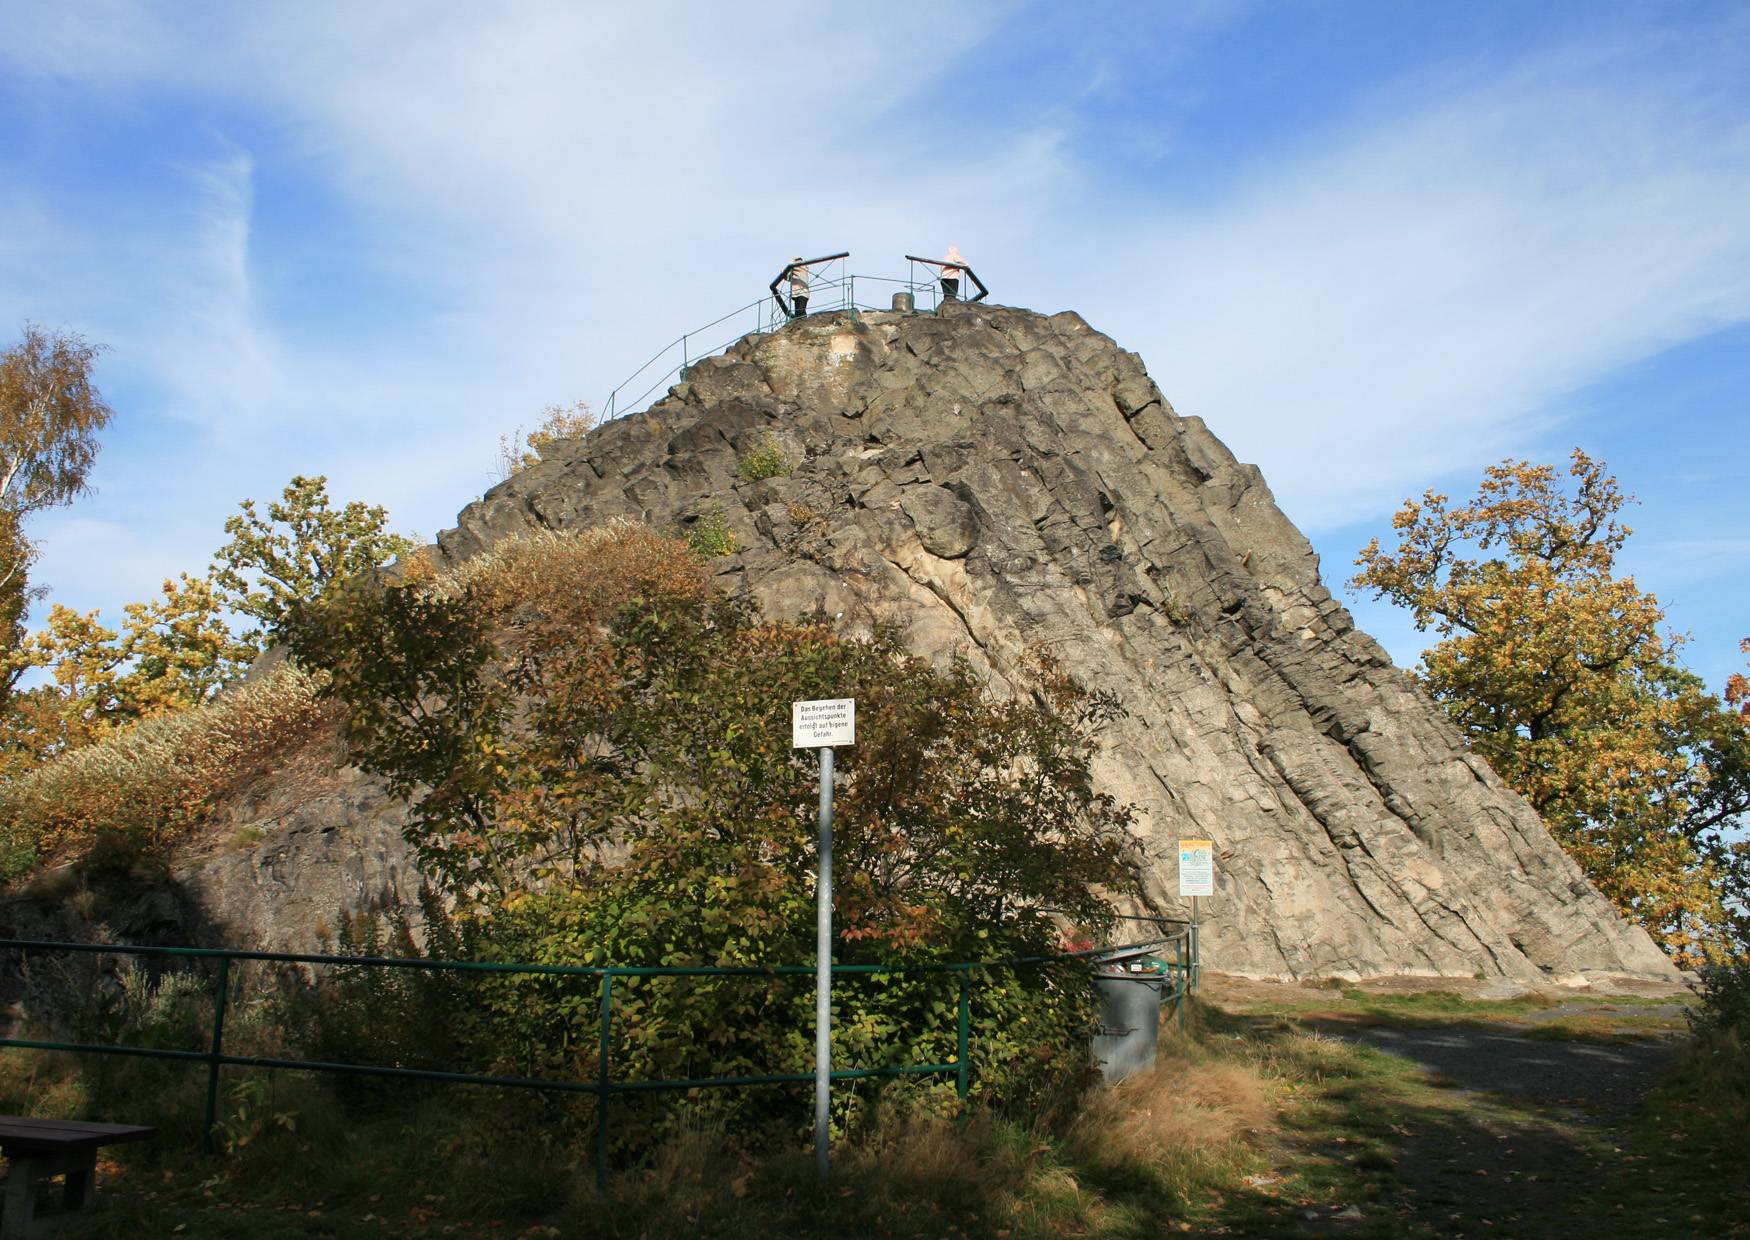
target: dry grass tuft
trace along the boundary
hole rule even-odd
[[[544,531],[506,542],[435,579],[428,588],[441,597],[469,596],[496,621],[535,607],[551,615],[608,617],[630,600],[672,594],[704,598],[708,579],[703,566],[683,540],[664,537],[636,521],[618,520],[584,530],[559,532]]]
[[[1015,1184],[1024,1179],[1026,1168],[995,1140],[989,1115],[977,1114],[962,1122],[937,1115],[919,1114],[905,1117],[888,1117],[864,1137],[852,1166],[859,1176],[880,1181],[897,1191],[962,1192],[990,1183]]]
[[[75,750],[0,789],[0,822],[10,834],[9,844],[46,854],[82,850],[102,831],[119,832],[146,846],[161,844],[207,818],[215,800],[272,766],[276,757],[303,743],[332,720],[329,708],[319,700],[319,680],[287,663],[233,688],[204,708],[146,719],[97,744]]]
[[[1169,1150],[1224,1151],[1271,1127],[1276,1109],[1270,1087],[1253,1066],[1173,1054],[1164,1048],[1156,1067],[1092,1096],[1078,1120],[1072,1139],[1101,1161],[1152,1162]]]

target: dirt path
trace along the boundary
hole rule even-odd
[[[1586,1108],[1623,1109],[1633,1106],[1652,1087],[1674,1052],[1667,1043],[1611,1043],[1536,1039],[1465,1026],[1443,1028],[1339,1027],[1314,1023],[1322,1032],[1359,1042],[1415,1062],[1462,1089],[1482,1093],[1508,1094]]]
[[[1600,1043],[1529,1038],[1466,1025],[1447,1028],[1352,1028],[1323,1031],[1413,1062],[1427,1071],[1429,1083],[1455,1092],[1452,1108],[1408,1110],[1395,1130],[1399,1138],[1395,1169],[1402,1189],[1397,1208],[1423,1225],[1453,1234],[1594,1235],[1598,1220],[1583,1200],[1600,1176],[1618,1173],[1629,1113],[1655,1084],[1674,1051],[1668,1043]]]
[[[1689,1238],[1710,1214],[1695,1184],[1671,1182],[1659,1142],[1680,1153],[1679,1136],[1650,1143],[1643,1100],[1661,1081],[1686,1031],[1684,997],[1655,992],[1573,992],[1474,994],[1462,985],[1392,983],[1313,987],[1220,978],[1210,987],[1212,1003],[1255,1032],[1296,1028],[1379,1054],[1313,1088],[1291,1129],[1297,1140],[1292,1165],[1335,1164],[1374,1169],[1347,1206],[1330,1179],[1321,1199],[1317,1180],[1301,1176],[1313,1204],[1294,1219],[1239,1234],[1349,1237],[1353,1240],[1441,1236],[1581,1237],[1602,1240],[1622,1234]]]

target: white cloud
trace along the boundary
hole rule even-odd
[[[883,243],[896,253],[953,212],[969,212],[965,163],[935,157],[951,137],[871,140],[883,107],[928,83],[987,32],[998,6],[941,11],[919,3],[862,11],[805,6],[732,12],[711,6],[472,6],[434,22],[426,6],[216,8],[198,13],[116,4],[101,22],[49,8],[0,14],[0,66],[130,108],[159,107],[199,118],[193,144],[214,152],[146,222],[121,208],[92,207],[54,262],[4,255],[8,270],[30,271],[35,294],[115,347],[109,362],[161,397],[180,450],[166,463],[113,436],[99,471],[173,469],[157,488],[103,486],[99,494],[45,525],[42,576],[82,605],[120,600],[101,586],[201,564],[238,498],[274,494],[293,471],[329,473],[335,494],[377,499],[429,537],[486,484],[496,436],[551,402],[599,396],[659,342],[758,293],[769,271],[800,246]],[[255,186],[267,169],[336,205],[338,236],[378,314],[336,304],[345,329],[280,317],[262,288],[257,240]],[[1051,142],[1025,135],[973,162],[986,184],[1034,194],[1053,178]],[[106,522],[125,529],[169,524],[174,509],[178,537],[147,544],[90,536]],[[56,215],[58,186],[31,202],[39,219]],[[120,574],[88,568],[105,550],[128,561]]]
[[[1120,317],[1181,411],[1202,414],[1245,457],[1257,460],[1292,514],[1316,528],[1376,513],[1435,477],[1523,447],[1546,427],[1552,400],[1670,345],[1750,316],[1750,189],[1750,128],[1742,114],[1709,95],[1706,78],[1634,73],[1608,56],[1579,62],[1555,57],[1427,98],[1392,99],[1400,114],[1377,110],[1299,156],[1261,166],[1231,195],[1193,209],[1167,207],[1132,233]]]
[[[204,165],[185,171],[190,190],[184,230],[178,244],[166,245],[160,257],[173,260],[161,266],[154,313],[134,346],[152,359],[158,375],[178,396],[172,415],[195,422],[222,447],[232,451],[279,415],[287,381],[271,327],[261,321],[252,274],[253,159],[247,152],[232,148]]]

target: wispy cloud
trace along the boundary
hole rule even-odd
[[[1200,413],[1264,470],[1293,513],[1316,528],[1376,512],[1429,479],[1523,447],[1547,427],[1552,400],[1672,344],[1750,316],[1750,213],[1734,207],[1750,200],[1750,126],[1743,112],[1714,94],[1705,73],[1633,72],[1627,56],[1547,57],[1501,74],[1392,98],[1298,157],[1258,167],[1230,195],[1189,210],[1168,205],[1129,236],[1126,325],[1183,411]]]
[[[164,281],[152,336],[142,343],[154,360],[160,378],[177,394],[172,415],[194,421],[221,446],[234,451],[239,441],[260,433],[279,414],[286,381],[271,327],[263,322],[255,293],[251,251],[254,161],[246,151],[233,148],[204,164],[185,171],[190,188],[182,243],[165,248],[165,257],[175,257],[159,272]]]

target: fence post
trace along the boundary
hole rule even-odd
[[[1187,968],[1187,936],[1183,933],[1177,940],[1176,947],[1178,962],[1178,993],[1176,1011],[1178,1028],[1181,1038],[1185,1032],[1185,1005],[1188,993],[1189,979]]]
[[[605,1191],[609,1145],[608,1130],[612,997],[612,973],[605,970],[601,977],[600,994],[600,1031],[597,1096],[596,1184],[599,1191]]]
[[[203,1130],[203,1143],[205,1151],[210,1154],[214,1148],[214,1131],[216,1120],[217,1097],[221,1062],[224,1020],[228,994],[228,976],[230,960],[229,955],[220,955],[215,998],[213,1031],[209,1056],[208,1083]]]
[[[970,970],[960,970],[958,1014],[957,1065],[957,1095],[964,1100],[969,1096],[969,1031]]]

